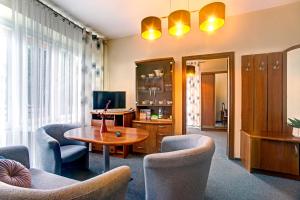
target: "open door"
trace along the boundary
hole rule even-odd
[[[201,128],[202,130],[206,128],[214,128],[215,124],[215,74],[202,74],[201,77]]]

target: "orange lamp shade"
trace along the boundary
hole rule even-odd
[[[170,35],[175,36],[180,36],[184,35],[190,31],[190,12],[185,10],[179,10],[172,12],[168,17],[168,30]]]
[[[214,2],[203,7],[199,12],[199,24],[200,30],[204,31],[205,32],[212,32],[219,29],[220,28],[224,25],[225,21],[225,4],[221,2]]]
[[[141,23],[141,30],[142,38],[146,39],[147,40],[154,40],[160,38],[162,33],[161,30],[161,22],[160,18],[152,16],[151,16],[143,19]]]

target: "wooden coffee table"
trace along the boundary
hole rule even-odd
[[[109,145],[115,146],[118,145],[129,145],[140,142],[146,140],[149,135],[148,131],[143,129],[138,128],[120,127],[107,127],[108,131],[100,134],[100,127],[92,126],[83,127],[69,130],[64,135],[66,138],[80,141],[85,142],[99,144],[103,145],[104,167],[104,172],[109,171],[110,169]],[[121,133],[121,137],[117,137],[115,133],[118,132],[117,131]]]

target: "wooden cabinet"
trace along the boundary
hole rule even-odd
[[[134,120],[133,123],[133,127],[140,128],[148,130],[149,134],[149,136],[144,142],[138,143],[133,145],[133,151],[135,152],[148,154],[158,152],[160,152],[161,146],[161,142],[163,138],[163,137],[173,135],[173,129],[172,122],[165,123],[152,121],[144,121]]]
[[[173,129],[172,125],[159,125],[157,126],[156,141],[156,152],[160,152],[161,150],[161,144],[162,140],[165,136],[169,136],[173,135]]]
[[[260,152],[261,156],[260,162],[260,168],[266,170],[277,172],[290,174],[295,175],[299,175],[299,153],[298,155],[299,144],[295,143],[267,140],[261,140]]]
[[[133,145],[133,151],[136,152],[148,154],[158,152],[160,151],[161,143],[163,137],[175,134],[174,133],[174,123],[175,119],[174,112],[175,109],[174,104],[174,72],[175,60],[170,56],[169,58],[162,58],[139,61],[136,61],[136,112],[136,120],[133,120],[133,127],[146,129],[149,133],[149,137],[144,142]]]
[[[299,156],[299,147],[300,139],[298,138],[284,136],[272,134],[274,136],[262,136],[252,135],[244,131],[241,131],[241,146],[243,147],[241,150],[241,159],[243,164],[248,171],[259,170],[263,170],[267,171],[276,172],[282,174],[294,175],[298,176],[300,175],[299,168],[300,161]]]
[[[299,147],[300,139],[294,137],[289,133],[283,131],[284,122],[283,117],[283,105],[284,99],[283,82],[284,78],[283,75],[284,69],[282,52],[242,56],[242,109],[241,152],[241,159],[243,164],[247,170],[251,171],[255,169],[291,175],[295,175],[299,176]]]

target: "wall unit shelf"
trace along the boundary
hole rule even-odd
[[[175,64],[174,58],[168,57],[170,58],[163,58],[139,61],[136,62],[136,120],[133,120],[133,127],[142,128],[148,130],[150,135],[146,141],[133,145],[133,151],[146,154],[160,151],[160,146],[162,138],[174,134],[174,75],[173,71]],[[145,109],[151,112],[151,115],[155,115],[158,119],[152,120],[146,117],[146,115],[140,115]]]

